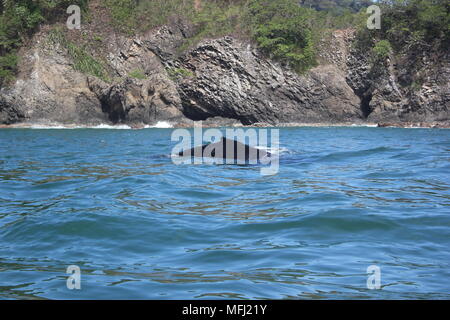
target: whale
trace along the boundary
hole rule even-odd
[[[179,152],[179,157],[197,157],[217,159],[221,159],[226,160],[227,163],[258,163],[262,160],[271,157],[271,153],[267,151],[253,147],[235,140],[233,140],[222,138],[219,142],[209,143]]]

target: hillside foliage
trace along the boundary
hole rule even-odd
[[[52,23],[59,17],[66,12],[67,7],[71,5],[79,5],[81,8],[86,9],[88,0],[2,0],[0,4],[0,83],[13,79],[19,60],[17,54],[17,50],[21,47],[26,39],[35,32],[40,25],[44,23]]]
[[[359,30],[359,37],[365,41],[369,51],[380,57],[406,48],[420,50],[437,41],[446,47],[450,41],[450,2],[446,0],[380,0],[375,2],[382,10],[382,30],[369,30],[365,27],[367,18],[366,8],[374,3],[370,0],[203,0],[95,0],[106,8],[110,13],[112,26],[116,31],[131,34],[147,31],[165,24],[182,20],[192,26],[194,31],[186,41],[183,50],[205,38],[212,38],[230,34],[254,41],[267,56],[300,72],[304,72],[316,64],[316,50],[318,41],[324,33],[334,29],[355,28]],[[67,18],[66,9],[69,5],[78,4],[86,11],[89,6],[89,0],[1,0],[0,5],[0,84],[13,78],[19,61],[17,51],[24,43],[42,24],[63,21]]]

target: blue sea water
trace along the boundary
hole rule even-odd
[[[450,130],[340,127],[280,129],[280,147],[287,152],[281,153],[279,173],[272,176],[261,175],[259,166],[217,165],[174,165],[169,155],[175,143],[170,140],[172,129],[116,130],[85,129],[61,130],[0,129],[0,299],[356,299],[450,299]],[[76,264],[81,270],[81,290],[68,290],[66,268]],[[381,288],[372,290],[367,287],[367,268],[372,265],[380,267]]]

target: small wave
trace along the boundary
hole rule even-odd
[[[31,125],[21,126],[19,127],[23,128],[38,129],[40,130],[45,129],[123,129],[132,129],[130,126],[126,125],[115,125],[101,124],[93,126],[85,125],[74,125],[52,124],[29,124]]]
[[[160,121],[158,122],[154,125],[150,126],[145,126],[145,128],[173,128],[173,125],[171,123],[164,121]]]
[[[98,129],[121,129],[125,130],[132,129],[130,126],[126,125],[113,125],[102,124],[92,127],[83,127],[81,128]]]
[[[339,160],[348,158],[357,157],[364,157],[379,153],[397,151],[402,149],[397,149],[390,147],[377,147],[375,148],[374,148],[362,150],[346,151],[338,152],[331,153],[322,157],[321,160],[324,161],[331,160],[331,161],[335,160]]]
[[[279,155],[287,153],[289,153],[289,149],[282,147],[271,147],[261,146],[257,146],[254,148],[261,150],[263,150],[275,155]]]
[[[57,123],[41,124],[22,124],[15,127],[20,128],[40,129],[38,130],[47,129],[115,129],[124,130],[154,128],[173,128],[173,125],[171,123],[164,121],[160,121],[153,125],[147,125],[140,127],[133,127],[129,125],[124,124],[114,125],[109,124],[87,125],[81,125],[61,124]]]
[[[61,125],[30,125],[29,128],[32,129],[75,129],[75,128],[63,126]]]
[[[369,124],[371,123],[365,124],[355,124],[357,123],[353,124],[352,123],[351,127],[365,127],[374,128],[378,127],[378,124]]]

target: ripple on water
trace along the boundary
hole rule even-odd
[[[450,130],[420,130],[369,128],[285,128],[280,130],[280,170],[276,176],[261,176],[259,166],[207,165],[174,165],[171,161],[171,129],[126,130],[79,129],[67,130],[0,130],[0,260],[0,298],[13,299],[77,298],[198,299],[311,299],[449,299],[450,257],[449,253],[450,223],[448,212],[450,197],[448,179]],[[81,267],[83,291],[75,293],[66,289],[66,267],[74,264]],[[367,290],[367,267],[376,264],[382,269],[382,290]]]

